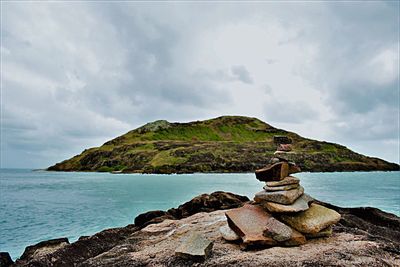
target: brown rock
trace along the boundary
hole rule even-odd
[[[287,205],[271,202],[264,202],[261,204],[263,208],[267,209],[269,212],[274,213],[290,213],[304,211],[308,209],[309,207],[309,203],[313,200],[309,195],[305,194],[304,194],[298,198],[293,204]]]
[[[295,202],[304,192],[304,187],[300,186],[296,189],[295,189],[284,191],[276,191],[270,192],[262,191],[257,193],[254,198],[254,201],[258,203],[271,202],[278,203],[286,205],[289,205]]]
[[[271,187],[266,185],[262,188],[266,191],[285,191],[298,188],[299,186],[299,184],[291,184],[287,185],[277,186]]]
[[[278,243],[272,238],[264,236],[264,232],[266,229],[266,223],[272,216],[261,208],[260,206],[255,205],[245,204],[243,207],[235,209],[230,210],[225,213],[228,220],[228,223],[231,229],[235,231],[242,239],[244,246],[253,245],[274,245]]]
[[[271,237],[275,240],[279,242],[287,241],[291,238],[293,233],[292,228],[279,221],[273,217],[272,217],[267,221],[266,222],[266,228],[264,231],[264,236]]]
[[[202,261],[209,257],[214,243],[210,241],[196,232],[193,232],[188,234],[184,239],[180,246],[175,250],[175,255],[182,258],[192,260],[198,261]]]
[[[312,203],[309,209],[292,215],[285,214],[280,217],[283,221],[300,232],[308,234],[315,234],[319,232],[323,229],[333,224],[337,223],[340,219],[341,215],[335,211],[320,205]]]
[[[279,163],[267,165],[267,166],[261,169],[259,169],[255,171],[256,177],[258,180],[263,181],[278,181],[282,180],[289,175],[289,166],[287,162],[279,162]]]
[[[270,187],[280,186],[294,184],[299,184],[300,180],[300,179],[297,178],[292,176],[287,176],[289,177],[285,177],[283,180],[279,181],[270,181],[266,182],[266,185]]]

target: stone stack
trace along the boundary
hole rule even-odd
[[[262,191],[257,193],[254,198],[254,203],[244,205],[243,207],[227,211],[226,215],[229,227],[221,228],[221,233],[224,238],[229,241],[240,240],[243,249],[253,246],[297,246],[305,243],[307,239],[321,237],[329,237],[332,233],[332,229],[331,225],[337,223],[340,219],[340,214],[335,211],[314,203],[312,198],[308,195],[304,193],[304,189],[300,184],[300,180],[290,174],[301,171],[297,165],[282,158],[273,158],[267,166],[255,172],[256,178],[266,183]],[[291,139],[288,143],[288,138],[283,137],[279,137],[279,142],[285,141],[285,144],[278,143],[278,150],[282,153],[283,148],[287,151],[291,151]]]

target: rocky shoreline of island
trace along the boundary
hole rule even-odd
[[[175,208],[165,211],[150,211],[136,217],[133,224],[119,228],[108,229],[91,236],[83,236],[71,244],[67,238],[62,238],[45,241],[27,247],[21,256],[14,264],[7,253],[2,253],[0,258],[1,266],[142,266],[146,265],[171,266],[186,266],[194,264],[201,266],[234,266],[238,264],[242,266],[262,266],[266,264],[271,264],[275,266],[331,266],[332,262],[339,266],[397,266],[400,262],[400,217],[371,207],[355,208],[344,208],[314,200],[315,204],[334,210],[341,215],[340,221],[332,227],[334,233],[328,238],[312,239],[302,246],[285,248],[277,247],[261,250],[255,249],[243,251],[238,243],[230,243],[222,238],[219,229],[226,224],[225,212],[235,209],[252,202],[246,197],[226,192],[215,192],[211,194],[203,194]],[[176,256],[174,251],[181,243],[182,236],[194,230],[205,235],[215,243],[210,257],[204,262],[192,261]]]

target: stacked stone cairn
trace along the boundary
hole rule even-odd
[[[340,214],[335,211],[320,205],[313,203],[313,198],[304,193],[304,189],[300,184],[300,180],[290,174],[300,172],[300,168],[294,163],[290,162],[281,156],[283,153],[290,153],[291,149],[291,140],[286,137],[276,137],[279,153],[274,153],[279,156],[271,159],[270,163],[264,168],[256,170],[255,174],[257,179],[266,183],[262,191],[255,194],[254,201],[239,208],[230,210],[225,213],[226,215],[228,224],[219,229],[224,239],[228,241],[239,241],[241,245],[242,249],[264,246],[268,247],[275,246],[298,246],[306,243],[308,239],[324,237],[329,237],[332,233],[332,225],[338,222],[341,218]]]

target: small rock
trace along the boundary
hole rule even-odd
[[[8,252],[0,252],[0,267],[6,267],[10,266],[14,263],[10,256]]]
[[[304,187],[300,186],[296,189],[295,189],[284,191],[276,191],[270,192],[262,191],[256,194],[254,198],[255,202],[263,204],[265,202],[272,202],[287,205],[289,205],[295,202],[304,192]]]
[[[264,236],[272,237],[275,241],[281,242],[289,240],[292,236],[293,233],[292,228],[279,221],[273,217],[272,217],[267,221],[266,222],[266,230],[264,230]]]
[[[287,152],[292,151],[292,147],[291,144],[279,144],[277,148],[277,151],[282,151]]]
[[[282,180],[289,175],[289,166],[287,162],[280,162],[271,165],[271,164],[261,169],[259,169],[255,171],[256,177],[258,180],[263,181],[278,181]]]
[[[297,178],[292,176],[289,176],[280,181],[270,181],[266,182],[266,185],[270,187],[280,186],[292,184],[299,184],[300,180],[300,179]]]
[[[270,212],[273,213],[290,213],[304,211],[308,209],[309,209],[309,203],[313,200],[309,195],[305,194],[304,194],[298,198],[293,204],[287,205],[271,202],[263,202],[261,205]]]
[[[280,217],[283,221],[300,232],[308,234],[315,234],[319,232],[323,229],[333,224],[337,223],[340,219],[341,215],[335,211],[320,205],[312,203],[309,209],[292,215],[285,214]]]
[[[315,234],[306,234],[306,238],[308,239],[319,238],[326,237],[330,237],[332,235],[333,231],[332,226],[328,226],[327,228],[323,229],[319,232]]]
[[[190,233],[183,241],[179,247],[175,251],[175,255],[179,257],[191,260],[198,261],[202,261],[209,257],[214,243],[210,241],[197,233]]]
[[[265,191],[285,191],[298,188],[299,186],[299,184],[288,184],[290,185],[285,185],[272,187],[268,186],[267,185],[263,187]]]
[[[239,236],[230,228],[228,224],[225,225],[219,228],[219,230],[223,238],[228,241],[235,241],[240,240],[240,236]]]
[[[280,159],[278,158],[271,158],[270,162],[268,163],[273,164],[281,162],[280,161]]]

